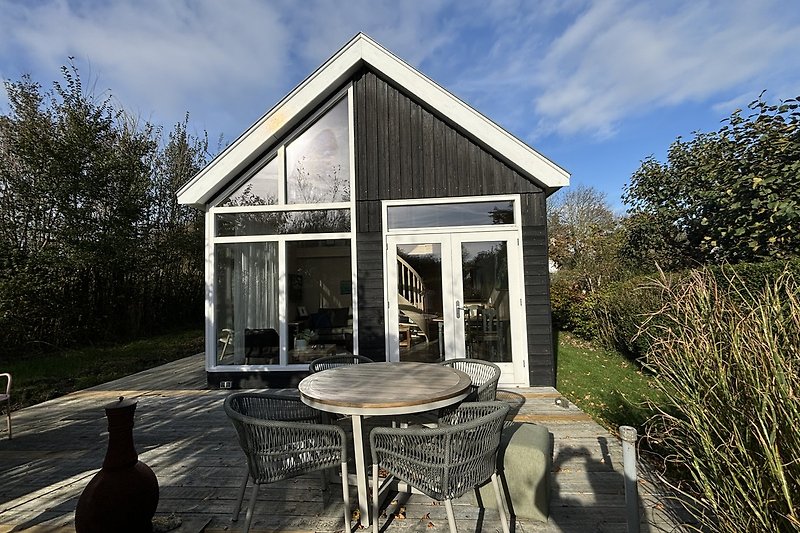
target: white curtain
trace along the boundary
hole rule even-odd
[[[243,364],[245,360],[245,329],[255,329],[272,328],[279,332],[278,303],[279,290],[278,281],[278,244],[273,242],[234,245],[234,265],[232,295],[233,299],[234,329],[234,364]]]

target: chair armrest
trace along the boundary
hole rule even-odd
[[[11,384],[12,382],[12,377],[10,373],[0,373],[0,378],[4,377],[7,379],[6,390],[5,395],[10,395]]]

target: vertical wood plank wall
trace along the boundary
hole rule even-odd
[[[383,292],[383,260],[381,200],[465,196],[522,193],[524,280],[525,284],[530,378],[532,386],[554,386],[554,365],[549,295],[546,229],[545,194],[540,188],[467,137],[459,130],[386,82],[373,72],[364,69],[354,77],[355,140],[356,146],[356,190],[359,345],[360,353],[376,359],[385,359],[384,319],[386,307]]]

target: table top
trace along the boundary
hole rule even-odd
[[[414,413],[445,407],[465,398],[470,390],[471,380],[467,374],[451,367],[428,363],[406,362],[390,362],[386,363],[371,363],[342,366],[313,374],[303,379],[298,386],[303,402],[316,408],[334,413],[372,415]]]

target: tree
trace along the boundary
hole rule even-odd
[[[77,69],[73,65],[62,67],[62,79],[46,92],[27,75],[14,82],[5,82],[11,112],[0,117],[0,350],[10,350],[31,342],[65,346],[77,338],[116,339],[156,330],[191,318],[199,324],[202,316],[203,245],[201,215],[176,204],[175,191],[206,164],[207,146],[204,136],[198,138],[187,133],[188,116],[170,134],[167,143],[162,142],[159,129],[146,122],[142,124],[114,105],[110,97],[85,92]]]
[[[613,212],[607,202],[604,194],[591,187],[579,186],[559,192],[549,200],[547,208],[548,218],[549,256],[557,269],[579,272],[586,289],[593,290],[612,276],[617,243],[618,218]]]
[[[5,245],[7,253],[11,250],[25,254],[39,252],[51,244],[53,240],[53,229],[60,223],[58,211],[54,208],[57,185],[48,171],[52,166],[52,146],[54,142],[54,119],[52,111],[45,105],[45,98],[39,85],[31,81],[30,76],[25,76],[19,81],[5,84],[11,109],[10,115],[0,117],[0,241]]]
[[[623,253],[632,260],[659,262],[663,268],[674,269],[697,264],[752,262],[797,256],[800,244],[800,113],[796,98],[771,106],[761,98],[748,105],[751,112],[747,117],[737,109],[718,132],[696,133],[688,142],[678,138],[670,147],[666,164],[651,158],[645,160],[632,177],[623,197],[629,213]]]
[[[152,313],[160,317],[169,316],[178,322],[187,321],[203,314],[204,220],[202,211],[178,204],[176,192],[206,165],[209,153],[207,135],[194,135],[189,132],[189,113],[182,121],[175,124],[166,141],[155,156],[150,174],[148,211],[145,219],[148,230],[147,249],[141,260],[148,266],[146,283],[147,297],[141,299],[141,314]]]
[[[554,324],[557,328],[569,330],[583,337],[590,338],[596,334],[596,325],[592,309],[595,294],[608,283],[615,280],[621,273],[616,256],[619,243],[619,220],[607,203],[604,194],[591,187],[577,186],[560,192],[549,200],[547,208],[550,259],[558,269],[551,277],[551,305]]]

